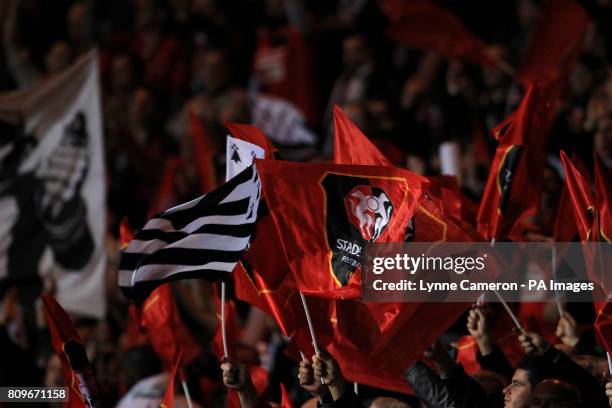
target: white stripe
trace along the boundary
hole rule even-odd
[[[257,195],[259,185],[254,182],[255,172],[252,178],[240,184],[233,190],[219,203],[223,203],[222,204],[241,200],[247,198],[254,199]]]
[[[164,214],[168,214],[173,213],[180,211],[185,210],[192,208],[198,204],[206,195],[204,195],[185,203],[181,204],[180,204],[164,211]]]
[[[154,264],[141,266],[134,272],[133,276],[138,278],[132,280],[130,275],[123,279],[121,274],[119,275],[119,284],[124,287],[135,286],[135,283],[156,280],[162,280],[179,273],[183,273],[205,269],[220,271],[230,273],[233,271],[237,262],[211,262],[201,265],[175,265],[171,264],[167,265],[161,264]],[[202,277],[205,278],[206,273],[202,271]],[[130,271],[126,271],[128,276],[132,273]]]
[[[241,214],[237,215],[226,215],[206,216],[198,218],[185,226],[185,227],[179,230],[190,234],[200,228],[204,225],[209,224],[236,225],[240,225],[248,223],[247,218],[247,214]],[[165,219],[159,218],[152,218],[145,226],[142,230],[155,230],[155,229],[167,232],[177,231],[173,226],[171,222]]]
[[[169,244],[162,240],[158,239],[144,241],[138,240],[133,240],[125,250],[125,253],[135,253],[150,254],[164,248],[180,248],[227,251],[240,251],[245,249],[249,241],[250,237],[237,237],[225,235],[202,233],[200,234],[193,234],[186,237],[171,244]]]

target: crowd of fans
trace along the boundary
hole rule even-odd
[[[100,321],[74,316],[93,365],[104,406],[130,406],[129,399],[139,387],[162,394],[168,379],[152,349],[145,344],[133,346],[128,339],[128,305],[115,284],[119,253],[118,222],[125,216],[137,229],[156,208],[159,188],[172,160],[179,160],[182,168],[172,176],[176,203],[202,195],[189,132],[189,116],[194,113],[205,128],[217,153],[213,159],[218,175],[224,174],[226,120],[265,127],[273,121],[271,103],[281,104],[301,118],[301,136],[280,133],[270,136],[284,156],[306,161],[329,160],[332,152],[332,105],[339,105],[392,162],[424,175],[440,174],[439,146],[449,141],[460,147],[459,179],[463,193],[477,201],[482,193],[495,147],[490,130],[516,108],[524,91],[507,69],[476,66],[390,41],[385,37],[386,18],[377,0],[53,0],[0,0],[0,91],[32,86],[67,67],[80,55],[95,47],[98,52],[101,77],[108,196],[109,254],[106,319]],[[184,321],[205,351],[186,371],[191,397],[204,407],[224,406],[225,386],[237,389],[243,406],[256,406],[254,391],[245,361],[269,369],[271,384],[285,383],[296,406],[349,407],[520,407],[599,407],[612,405],[612,383],[604,391],[606,361],[592,334],[593,306],[572,305],[561,318],[549,312],[543,325],[556,326],[556,337],[527,331],[517,337],[527,357],[516,365],[511,364],[489,334],[490,323],[505,312],[496,308],[474,308],[450,329],[451,339],[470,334],[477,342],[480,371],[470,376],[454,358],[456,353],[448,341],[434,345],[405,375],[419,398],[365,387],[356,396],[334,359],[326,351],[298,365],[283,356],[283,340],[270,317],[238,301],[238,319],[242,326],[238,356],[221,364],[209,349],[218,321],[210,284],[199,281],[173,283],[173,290]],[[596,0],[584,5],[594,19],[581,40],[582,53],[568,80],[550,142],[541,207],[526,240],[550,240],[563,178],[559,149],[576,154],[589,164],[594,150],[610,172],[612,164],[612,1]],[[17,290],[5,294],[0,318],[1,354],[0,385],[62,385],[63,379],[60,361],[51,351],[48,331],[39,309],[36,328],[17,333],[7,329],[20,316]],[[542,9],[542,0],[474,1],[466,2],[438,1],[460,18],[468,29],[515,66],[520,62]],[[280,390],[272,386],[267,399],[280,402]],[[46,282],[45,291],[53,292],[53,282]]]

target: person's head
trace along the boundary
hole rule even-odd
[[[77,2],[72,5],[68,11],[66,18],[67,29],[72,43],[78,46],[86,45],[90,40],[90,36],[88,30],[87,19],[88,7],[85,2]]]
[[[204,83],[204,87],[209,94],[215,94],[222,90],[229,83],[231,76],[231,71],[227,54],[223,49],[217,48],[205,50],[201,56],[201,60],[198,64],[201,70],[201,77]]]
[[[126,352],[121,361],[123,366],[121,371],[125,377],[125,384],[129,389],[136,383],[141,380],[159,373],[162,371],[162,366],[160,361],[151,346],[147,345],[135,347]]]
[[[575,386],[557,379],[546,379],[536,385],[532,393],[530,401],[529,408],[580,408],[582,404],[579,391]]]
[[[368,408],[411,408],[411,405],[397,399],[389,397],[377,397],[371,404]]]
[[[528,408],[531,394],[536,385],[546,378],[550,378],[550,371],[548,363],[543,359],[536,357],[529,357],[519,363],[509,385],[503,389],[504,399],[504,408]]]
[[[130,90],[134,84],[135,76],[135,69],[134,62],[128,54],[119,54],[114,56],[111,62],[110,73],[110,88],[113,93],[117,93],[126,92]]]
[[[353,33],[344,38],[342,45],[343,53],[343,59],[344,63],[347,67],[354,68],[359,66],[371,60],[372,55],[368,41],[364,34],[357,33]]]
[[[46,364],[44,377],[43,382],[45,387],[59,387],[64,385],[63,374],[63,368],[60,360],[58,356],[54,353],[48,357]]]
[[[132,123],[142,126],[149,124],[154,118],[156,107],[156,101],[154,93],[149,89],[145,87],[139,87],[132,94],[132,98],[130,106],[130,114]]]
[[[58,41],[52,45],[46,55],[45,60],[45,70],[48,75],[52,75],[58,73],[62,71],[70,65],[73,59],[73,51],[66,41]]]
[[[484,390],[486,395],[487,400],[490,406],[500,406],[503,401],[503,390],[508,384],[508,380],[499,374],[489,371],[481,371],[473,375],[473,377]]]
[[[608,166],[612,165],[612,113],[608,113],[607,115],[602,117],[597,123],[596,131],[594,141],[594,149],[605,164]]]

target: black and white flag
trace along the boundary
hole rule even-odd
[[[81,58],[64,71],[32,87],[0,95],[0,288],[15,286],[35,297],[40,289],[41,277],[50,277],[55,283],[55,296],[66,310],[84,316],[103,318],[106,304],[104,285],[106,265],[106,210],[104,156],[97,55],[92,52]]]
[[[187,203],[172,208],[150,219],[123,252],[119,272],[119,285],[127,297],[137,301],[143,301],[154,288],[167,281],[194,278],[213,279],[224,278],[232,272],[241,255],[247,248],[256,223],[261,193],[261,183],[254,165],[252,165],[218,188],[203,196]]]

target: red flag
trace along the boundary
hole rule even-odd
[[[340,164],[356,164],[391,167],[392,164],[346,115],[338,106],[334,105],[333,109],[334,119],[334,162]]]
[[[284,384],[280,382],[281,394],[281,408],[294,408],[294,406],[290,396]]]
[[[476,232],[468,225],[460,220],[462,203],[456,178],[447,176],[429,178],[429,185],[423,199],[416,210],[414,223],[410,226],[415,241],[426,242],[450,241],[461,242],[467,240],[481,240]],[[391,162],[383,155],[342,111],[339,107],[334,106],[334,162],[340,164],[353,164],[392,167]],[[453,221],[448,217],[457,217]]]
[[[450,59],[462,59],[468,62],[481,65],[495,65],[496,61],[487,53],[485,43],[469,32],[466,29],[459,19],[433,1],[427,0],[398,1],[394,0],[383,0],[383,6],[391,20],[390,25],[387,31],[388,36],[397,41],[412,47],[426,51],[435,51]]]
[[[612,353],[612,302],[609,301],[598,311],[596,320],[594,326],[598,341],[600,344],[607,352]]]
[[[214,143],[207,131],[196,114],[190,111],[190,131],[193,149],[194,158],[200,179],[201,189],[203,193],[207,193],[213,190],[217,185],[217,179],[214,164],[214,159],[216,151]]]
[[[228,129],[233,137],[240,139],[258,146],[265,150],[265,159],[274,159],[276,155],[277,151],[267,136],[260,129],[255,126],[247,124],[239,124],[228,121],[225,121],[225,125]]]
[[[182,357],[182,352],[180,352],[176,359],[170,372],[167,387],[161,402],[160,408],[174,408],[175,392],[175,380],[178,372],[180,368],[180,361]]]
[[[591,188],[591,183],[584,168],[581,170],[575,166],[563,151],[561,151],[561,158],[565,173],[566,183],[571,201],[578,232],[580,233],[581,241],[586,242],[592,241],[593,226],[595,221],[595,208],[596,210],[595,200]],[[577,166],[583,167],[581,164]]]
[[[524,217],[534,214],[538,210],[543,174],[542,164],[546,157],[546,144],[555,111],[556,91],[552,85],[530,85],[519,107],[494,130],[494,136],[499,142],[484,191],[477,217],[478,231],[487,240],[495,239],[499,241],[506,239],[514,228]]]
[[[526,86],[531,83],[540,80],[554,80],[562,76],[567,65],[573,57],[584,30],[590,22],[590,18],[582,6],[573,0],[548,0],[543,8],[530,44],[526,52],[520,67],[518,75],[522,84]]]
[[[120,223],[119,229],[120,243],[120,247],[123,251],[131,241],[134,237],[134,232],[129,223],[128,219],[125,217],[123,217]]]
[[[62,364],[64,376],[64,385],[68,387],[69,401],[63,404],[64,407],[99,407],[100,403],[93,373],[81,339],[71,319],[60,305],[52,296],[42,294],[43,308],[50,332],[53,347]]]
[[[574,211],[567,183],[564,183],[558,203],[554,227],[553,230],[553,238],[555,242],[572,242],[577,233],[577,228],[574,216]]]
[[[595,173],[595,183],[597,203],[598,213],[598,236],[601,241],[612,242],[612,215],[611,211],[612,203],[612,184],[606,176],[602,163],[598,156],[594,153]]]
[[[407,227],[421,197],[422,185],[427,183],[425,179],[405,170],[386,167],[324,164],[306,164],[264,160],[257,160],[256,165],[262,180],[263,191],[299,289],[304,293],[323,297],[342,298],[360,297],[360,263],[361,251],[365,242],[400,242],[404,240]]]
[[[183,351],[183,363],[188,364],[198,357],[201,352],[201,348],[193,338],[188,329],[183,325],[172,294],[172,288],[168,282],[155,289],[141,307],[141,325],[145,328],[149,342],[166,367],[170,368],[174,363],[178,354]]]
[[[339,362],[343,370],[350,373],[352,381],[402,392],[410,392],[410,388],[403,377],[404,370],[417,359],[420,355],[469,305],[465,304],[449,305],[428,304],[381,302],[365,304],[355,301],[336,301],[336,326],[334,342],[330,349]],[[414,219],[409,228],[413,240],[427,242],[480,240],[478,234],[469,226],[444,214],[445,209],[459,217],[461,205],[456,180],[444,176],[432,180],[415,213]],[[390,162],[375,147],[339,109],[335,107],[335,145],[334,160],[338,163],[391,166]],[[409,335],[417,327],[421,327],[428,335],[418,336]],[[420,322],[417,312],[429,317],[426,322]],[[402,364],[397,364],[396,356],[403,356]],[[446,206],[441,203],[442,196],[447,200]],[[432,320],[432,311],[438,318]]]

